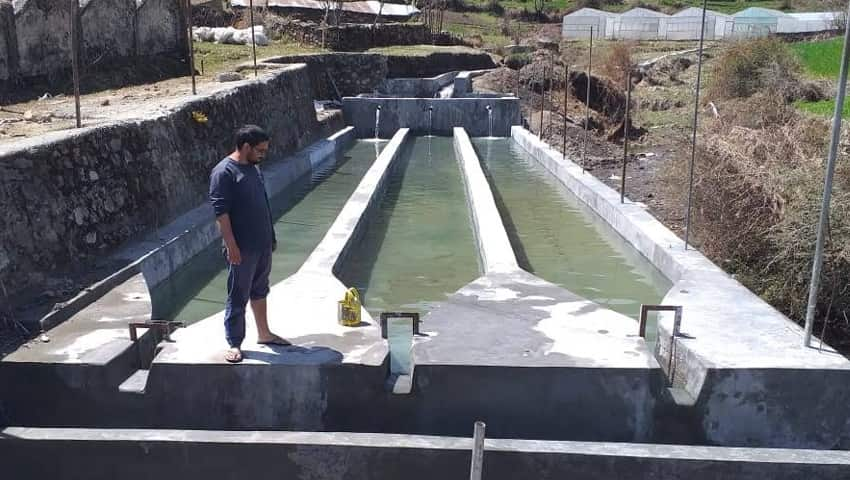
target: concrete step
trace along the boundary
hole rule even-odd
[[[117,387],[121,393],[127,393],[143,395],[146,388],[149,374],[149,370],[145,369],[140,369],[135,372]]]
[[[112,480],[118,476],[123,480],[141,480],[153,478],[178,478],[182,480],[206,480],[212,478],[235,478],[256,480],[338,478],[354,480],[432,480],[436,478],[463,478],[469,474],[472,438],[359,433],[273,431],[246,431],[37,428],[11,427],[0,431],[0,464],[8,478]],[[831,450],[766,449],[596,442],[553,442],[487,438],[484,447],[484,477],[488,480],[515,480],[519,479],[622,480],[682,479],[695,480],[797,480],[801,479],[844,480],[850,477],[850,452]]]

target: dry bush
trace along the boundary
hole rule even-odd
[[[717,60],[709,87],[709,96],[715,98],[747,98],[758,92],[767,92],[778,93],[787,98],[793,96],[791,92],[799,86],[801,68],[798,59],[786,44],[775,38],[765,38],[736,43],[725,51]]]
[[[703,147],[696,164],[694,189],[693,232],[703,252],[731,273],[735,273],[745,285],[792,319],[803,322],[821,197],[829,126],[827,121],[800,115],[776,96],[760,94],[748,100],[726,108],[721,119],[711,120],[705,126],[700,142]],[[850,243],[850,170],[847,164],[848,148],[843,147],[833,193],[830,229],[832,241],[827,244],[817,317],[830,316],[832,320],[829,336],[839,344],[850,337]],[[667,170],[667,187],[682,202],[687,194],[687,163],[678,161]]]
[[[629,42],[618,41],[613,43],[608,49],[601,66],[601,73],[610,79],[617,85],[624,86],[626,83],[628,73],[634,70],[636,63],[632,57],[632,52],[634,48],[633,44]]]

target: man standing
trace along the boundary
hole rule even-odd
[[[272,333],[268,326],[266,298],[269,292],[269,279],[272,251],[277,247],[271,214],[263,178],[258,166],[265,156],[269,147],[269,135],[258,126],[246,125],[235,133],[235,151],[225,158],[211,171],[209,195],[226,250],[229,272],[227,284],[227,299],[224,319],[226,338],[230,348],[225,352],[225,358],[228,362],[237,363],[243,359],[241,348],[245,335],[245,309],[249,300],[255,318],[258,334],[257,344],[290,345],[287,341]]]

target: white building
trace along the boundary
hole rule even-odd
[[[769,9],[758,7],[752,7],[744,10],[733,15],[734,21],[734,25],[730,37],[736,39],[755,38],[767,36],[778,32],[779,19],[787,19],[784,21],[792,21],[793,17],[791,17],[787,14],[778,10]]]
[[[666,21],[667,25],[666,31],[662,28],[666,38],[672,40],[695,40],[699,39],[699,30],[702,19],[702,9],[697,7],[689,7],[675,14]],[[706,23],[705,40],[716,40],[724,38],[726,34],[731,32],[734,24],[733,16],[710,10],[706,10]]]
[[[663,39],[660,35],[662,22],[671,16],[643,8],[634,8],[620,15],[614,19],[611,38],[617,39],[638,40],[654,40]]]
[[[582,8],[563,17],[562,34],[563,38],[573,40],[589,39],[592,30],[593,38],[597,39],[605,37],[609,21],[617,17],[619,15],[591,8]]]
[[[836,30],[842,27],[845,22],[845,14],[842,12],[812,12],[808,13],[791,13],[786,17],[779,18],[777,28],[777,33],[806,33]]]

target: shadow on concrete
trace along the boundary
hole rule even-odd
[[[272,352],[243,349],[243,359],[252,360],[273,364],[341,364],[344,357],[342,353],[334,349],[326,347],[305,347],[293,345],[294,346],[266,346]]]

